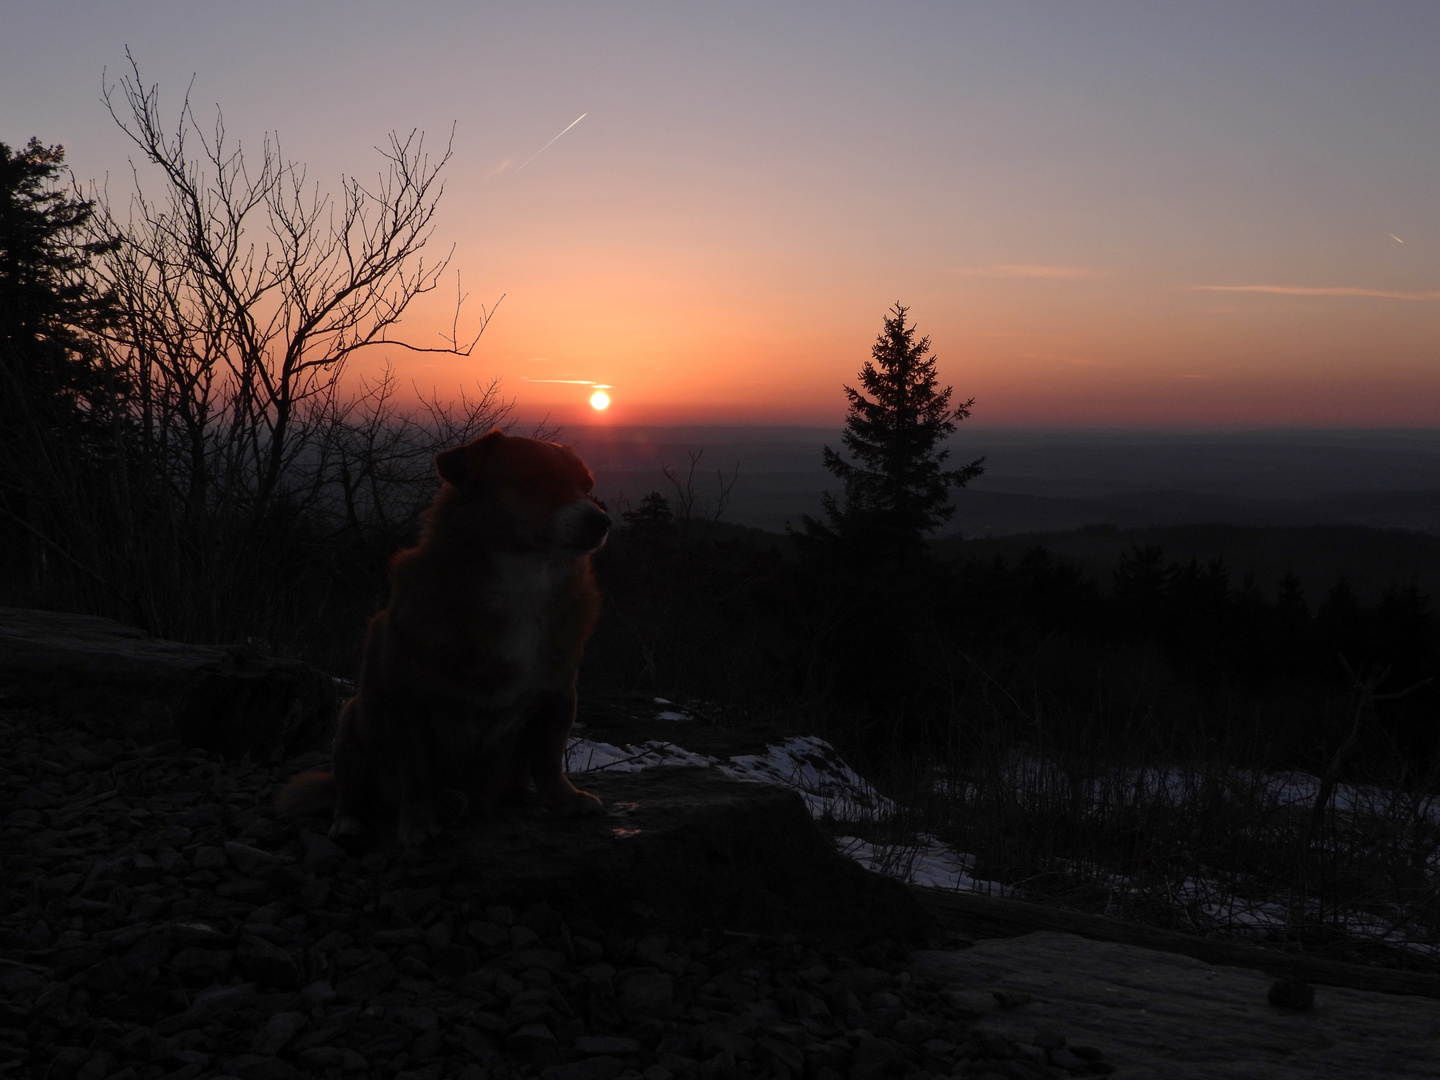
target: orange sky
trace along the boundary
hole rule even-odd
[[[1440,417],[1440,148],[1440,8],[1424,2],[1176,5],[1006,3],[873,5],[513,5],[254,2],[234,9],[172,1],[114,5],[62,0],[10,13],[0,52],[0,140],[64,142],[77,176],[127,185],[129,149],[97,102],[101,68],[122,66],[127,43],[172,109],[192,77],[198,113],[222,103],[228,128],[252,145],[273,128],[314,180],[373,172],[387,130],[425,129],[433,147],[455,126],[455,149],[432,251],[449,250],[473,305],[506,299],[468,360],[372,351],[357,371],[393,360],[403,381],[441,390],[498,375],[521,416],[592,420],[587,382],[613,385],[610,422],[786,422],[837,425],[845,415],[841,383],[854,380],[890,304],[902,301],[934,346],[942,381],[976,402],[973,426],[1433,426]],[[412,340],[433,345],[450,325],[448,294],[414,306],[405,325]]]
[[[1433,426],[1440,415],[1440,378],[1436,378],[1436,305],[1432,302],[1370,297],[1296,296],[1257,292],[1220,292],[1107,277],[1031,277],[952,275],[894,290],[933,345],[942,384],[954,385],[957,398],[975,397],[975,426]],[[499,374],[522,416],[548,415],[562,423],[601,419],[585,405],[594,383],[613,387],[605,418],[614,423],[771,422],[836,424],[845,414],[841,383],[852,383],[876,336],[887,304],[871,303],[863,283],[835,281],[811,294],[744,296],[743,275],[701,260],[579,258],[560,273],[536,266],[534,284],[507,295],[471,361],[439,360],[419,371],[413,359],[397,358],[418,379],[463,379],[468,372]]]

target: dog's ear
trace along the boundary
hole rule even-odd
[[[435,459],[437,469],[442,479],[458,487],[464,487],[475,479],[478,468],[506,437],[498,427],[467,444],[441,452]]]

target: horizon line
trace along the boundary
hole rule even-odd
[[[1315,424],[1235,422],[1231,423],[1166,425],[1140,422],[1136,423],[1053,424],[1046,423],[966,425],[958,430],[953,438],[969,432],[1080,432],[1182,434],[1300,433],[1312,432],[1355,433],[1432,433],[1440,435],[1440,423],[1425,426],[1412,424],[1381,425],[1371,424]],[[844,422],[829,424],[806,421],[714,420],[656,422],[558,421],[551,417],[517,417],[506,421],[508,425],[548,425],[563,428],[582,428],[594,430],[712,428],[806,429],[820,431],[844,430]]]

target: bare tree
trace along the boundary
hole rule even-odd
[[[195,117],[187,94],[173,133],[163,127],[156,86],[145,88],[132,58],[131,74],[105,89],[104,101],[116,121],[165,180],[163,202],[148,199],[137,176],[129,220],[122,224],[107,203],[98,227],[124,240],[118,255],[100,265],[130,318],[112,342],[115,361],[155,393],[136,402],[145,413],[178,421],[192,438],[190,472],[202,484],[244,485],[260,505],[275,496],[309,442],[311,405],[332,400],[348,359],[360,349],[383,343],[414,351],[468,354],[486,325],[486,311],[471,341],[426,348],[389,335],[412,300],[437,288],[450,256],[427,264],[423,255],[442,191],[438,178],[452,151],[430,160],[421,134],[392,135],[382,154],[387,166],[371,187],[346,176],[338,199],[307,183],[304,167],[282,158],[277,138],[266,138],[256,166],[228,141],[222,115],[207,135]],[[211,450],[202,463],[197,451],[203,442]],[[191,143],[199,142],[200,159],[189,156]]]
[[[305,167],[282,156],[278,137],[267,136],[258,155],[247,160],[218,111],[213,126],[201,126],[187,94],[172,125],[163,121],[157,86],[146,86],[128,51],[129,72],[103,88],[104,105],[139,150],[127,212],[99,192],[90,239],[106,242],[89,267],[92,289],[115,297],[115,317],[101,333],[98,361],[121,401],[113,434],[118,447],[102,507],[70,499],[76,522],[56,525],[85,571],[126,596],[130,616],[155,631],[211,637],[240,634],[266,606],[289,602],[285,582],[318,546],[345,538],[375,550],[402,541],[434,486],[430,459],[436,451],[500,422],[510,410],[493,381],[448,403],[432,393],[407,410],[399,405],[393,369],[348,391],[347,363],[358,351],[380,345],[415,352],[469,356],[495,310],[482,307],[472,332],[461,338],[458,281],[454,322],[430,344],[408,341],[396,329],[410,303],[441,286],[452,254],[426,258],[451,148],[432,158],[420,133],[390,136],[374,181],[345,177],[334,197],[307,180]],[[159,194],[147,193],[144,172],[158,172]]]
[[[434,456],[442,449],[464,443],[490,429],[510,408],[500,397],[498,378],[480,386],[473,396],[462,390],[456,398],[446,402],[433,392],[428,397],[416,391],[420,406],[405,411],[395,406],[398,382],[392,367],[387,366],[376,379],[361,379],[358,393],[348,398],[330,398],[331,413],[322,425],[321,472],[329,481],[321,488],[317,509],[331,528],[347,531],[356,543],[378,554],[387,554],[413,535],[420,515],[432,497],[435,480]]]
[[[738,474],[738,460],[728,479],[721,469],[716,468],[717,494],[715,502],[699,505],[695,474],[704,452],[703,448],[697,451],[687,451],[689,463],[683,479],[676,467],[662,461],[661,471],[674,491],[674,517],[679,526],[683,538],[688,539],[693,524],[704,522],[701,539],[708,538],[714,526],[725,515]]]

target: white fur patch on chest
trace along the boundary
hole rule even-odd
[[[551,643],[554,602],[557,592],[566,584],[569,568],[564,562],[534,555],[510,555],[497,560],[497,573],[487,603],[501,619],[504,631],[498,645],[499,655],[520,669],[526,689],[535,685],[543,671],[545,654]]]

